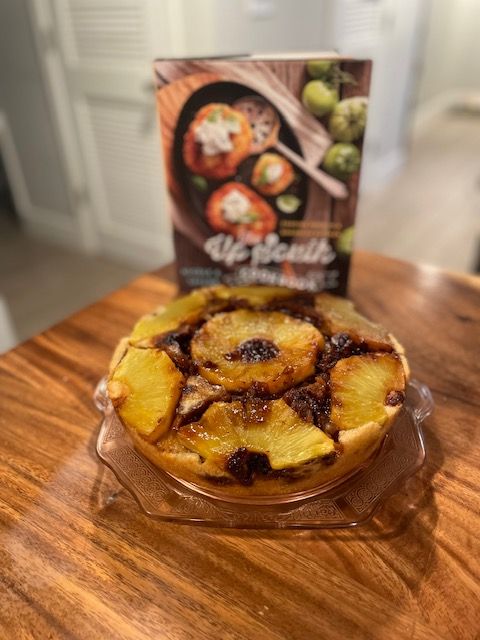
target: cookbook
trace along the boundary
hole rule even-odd
[[[290,287],[313,292],[326,290],[345,295],[353,241],[359,179],[367,115],[371,62],[326,54],[309,54],[302,56],[242,56],[223,59],[162,59],[154,62],[156,98],[164,157],[170,216],[173,222],[179,285],[185,291],[222,282],[229,285],[263,284]]]

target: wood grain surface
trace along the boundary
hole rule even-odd
[[[407,347],[414,375],[432,388],[437,408],[426,424],[427,464],[398,494],[390,498],[371,524],[359,530],[315,531],[228,531],[161,523],[148,519],[94,455],[100,417],[91,402],[93,387],[105,371],[114,345],[139,315],[174,296],[174,285],[154,274],[144,276],[0,358],[0,639],[60,638],[277,639],[440,639],[478,639],[480,628],[480,524],[478,488],[480,477],[479,381],[480,293],[478,281],[359,252],[355,258],[350,293],[364,312],[386,324]]]

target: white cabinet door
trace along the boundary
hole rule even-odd
[[[170,225],[165,205],[161,150],[155,107],[152,76],[152,61],[156,56],[172,53],[168,25],[168,2],[159,0],[52,0],[54,23],[73,113],[73,117],[85,169],[87,192],[94,218],[92,222],[97,234],[100,248],[107,254],[125,258],[146,266],[153,266],[172,258]]]

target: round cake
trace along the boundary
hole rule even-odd
[[[130,336],[121,340],[111,361],[107,387],[114,409],[133,439],[136,448],[155,465],[178,478],[208,490],[239,496],[282,495],[316,487],[349,475],[373,456],[404,403],[409,370],[403,349],[392,335],[357,312],[351,301],[327,293],[313,294],[277,287],[232,287],[220,286],[196,290],[139,319]]]

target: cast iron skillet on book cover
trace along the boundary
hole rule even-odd
[[[234,82],[221,81],[209,84],[199,89],[192,94],[183,107],[178,119],[174,135],[173,154],[173,165],[176,179],[186,195],[188,201],[192,203],[194,211],[204,223],[204,230],[207,235],[212,235],[212,230],[206,221],[205,210],[207,201],[213,192],[227,182],[237,181],[255,191],[251,183],[252,170],[261,152],[253,149],[251,154],[239,165],[235,175],[224,179],[202,179],[202,188],[198,188],[193,172],[186,166],[183,156],[183,145],[184,137],[191,123],[200,109],[211,103],[223,103],[234,107],[239,100],[249,98],[256,99],[273,109],[279,122],[278,137],[279,141],[303,158],[302,150],[294,133],[280,112],[261,95],[247,86]],[[278,209],[275,195],[271,197],[259,194],[272,208],[277,216],[279,223],[282,219],[299,220],[303,218],[307,197],[308,179],[300,169],[293,167],[295,172],[295,181],[286,189],[285,194],[295,196],[300,203],[296,211],[287,214]],[[262,150],[278,153],[276,148]]]

